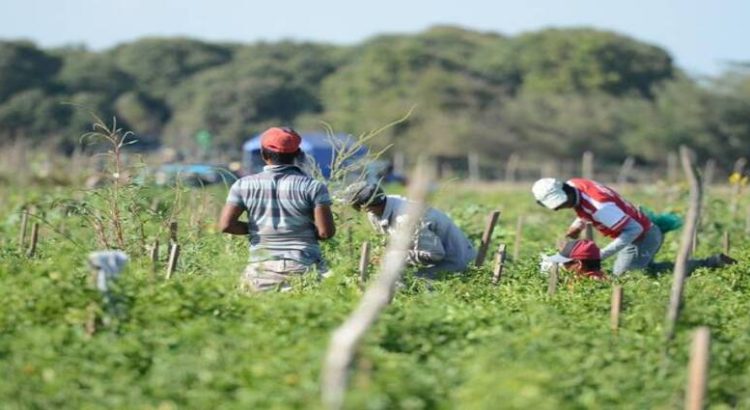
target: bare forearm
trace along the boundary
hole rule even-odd
[[[234,235],[248,235],[249,231],[248,227],[248,223],[246,222],[236,220],[230,222],[224,227],[221,232]]]

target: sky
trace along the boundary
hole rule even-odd
[[[44,47],[83,44],[92,49],[99,50],[146,36],[184,36],[212,41],[250,42],[289,39],[353,45],[380,33],[416,33],[434,25],[455,25],[471,29],[513,35],[549,27],[590,27],[615,31],[664,48],[670,52],[679,66],[695,76],[720,74],[731,62],[750,61],[750,0],[531,0],[519,1],[491,0],[372,0],[368,1],[346,0],[266,0],[0,0],[0,39],[29,39]]]

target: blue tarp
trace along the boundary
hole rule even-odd
[[[343,134],[330,135],[323,133],[301,133],[302,139],[300,148],[308,157],[312,157],[320,168],[324,177],[329,178],[331,171],[330,167],[334,159],[334,144],[338,146],[351,147],[354,141],[350,136]],[[243,169],[244,173],[254,173],[259,172],[264,164],[260,156],[260,134],[246,141],[243,145]],[[355,160],[364,156],[367,152],[367,147],[361,147],[350,159]]]

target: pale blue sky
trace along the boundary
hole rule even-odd
[[[203,39],[245,42],[286,39],[321,41],[342,44],[354,44],[378,33],[414,33],[436,24],[449,24],[512,35],[545,27],[588,26],[612,30],[664,47],[675,57],[677,64],[694,74],[718,74],[728,61],[750,61],[750,0],[623,0],[619,1],[593,0],[530,0],[522,1],[432,0],[371,0],[363,3],[353,0],[264,1],[218,0],[0,0],[0,39],[27,38],[45,47],[76,43],[100,49],[148,35],[168,36],[181,35]]]

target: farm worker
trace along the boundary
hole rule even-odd
[[[415,232],[413,244],[405,256],[409,265],[418,267],[417,275],[432,280],[438,272],[460,272],[466,270],[469,264],[474,260],[476,253],[472,244],[465,235],[446,214],[436,209],[428,207]],[[355,210],[359,211],[364,208],[367,212],[367,217],[372,226],[379,234],[390,236],[405,220],[408,200],[400,196],[386,195],[378,183],[362,181],[353,184],[346,188],[345,199]]]
[[[607,280],[606,276],[601,270],[601,257],[600,250],[596,244],[590,240],[579,240],[568,240],[558,253],[544,259],[543,263],[557,263],[562,264],[565,269],[574,272],[577,278],[589,278],[597,280]]]
[[[331,208],[331,201],[326,185],[305,174],[302,170],[293,164],[301,154],[300,146],[301,136],[291,128],[273,128],[267,129],[261,136],[261,155],[266,165],[260,173],[243,177],[235,182],[231,187],[219,221],[219,227],[222,232],[235,235],[248,235],[250,252],[249,262],[243,274],[243,284],[253,291],[266,291],[275,289],[288,290],[290,278],[313,271],[323,275],[329,272],[317,241],[329,239],[336,233]],[[240,221],[238,217],[247,212],[248,222]]]
[[[576,239],[567,241],[557,254],[543,258],[542,267],[544,271],[548,270],[552,263],[557,263],[562,264],[564,268],[573,272],[580,278],[585,277],[597,280],[607,280],[606,276],[601,269],[601,253],[599,248],[593,241],[589,240]],[[723,254],[717,254],[707,258],[688,261],[688,271],[691,272],[697,268],[703,267],[712,268],[716,268],[736,263],[735,260]],[[647,267],[651,274],[673,269],[674,265],[672,262],[662,262],[660,263],[652,263]]]
[[[651,270],[661,270],[658,265],[653,266],[653,259],[663,243],[663,230],[637,207],[624,199],[616,192],[607,186],[588,179],[576,178],[563,182],[553,178],[544,178],[535,182],[532,188],[532,193],[539,204],[553,210],[572,208],[578,216],[566,231],[566,237],[577,239],[586,223],[591,223],[599,232],[613,240],[601,250],[601,260],[617,254],[612,273],[618,277],[629,270],[651,268]],[[729,263],[734,261],[724,255],[716,255],[709,260],[693,262],[697,264],[706,263],[713,265]]]

